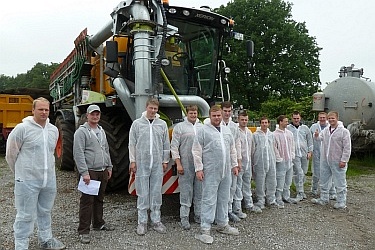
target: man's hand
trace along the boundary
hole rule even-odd
[[[239,167],[237,166],[233,168],[232,167],[232,171],[233,175],[238,176],[239,171]]]
[[[307,155],[307,159],[309,160],[311,158],[312,154],[312,152],[308,152]]]
[[[339,166],[341,168],[345,168],[346,164],[346,162],[344,162],[340,161]]]
[[[112,174],[112,170],[108,170],[108,180],[111,178]]]
[[[90,181],[90,175],[88,174],[83,176],[82,175],[83,180],[86,185],[89,185]]]
[[[184,169],[182,165],[181,164],[177,164],[177,170],[178,174],[183,175],[184,175]]]
[[[204,177],[204,174],[202,170],[201,171],[197,171],[196,174],[196,176],[199,181],[203,181]]]
[[[319,137],[319,132],[317,128],[315,132],[314,131],[314,136],[315,138]]]
[[[136,173],[137,169],[136,163],[135,162],[131,162],[130,165],[129,169],[129,173],[132,173],[130,172],[135,173]]]
[[[164,163],[162,164],[163,166],[163,172],[166,172],[168,167],[168,163]]]

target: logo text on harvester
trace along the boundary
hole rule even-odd
[[[213,21],[215,18],[211,16],[206,15],[198,13],[197,13],[195,17],[208,20],[211,21]]]

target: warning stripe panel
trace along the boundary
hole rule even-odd
[[[171,167],[168,167],[168,170],[164,173],[163,180],[162,190],[162,194],[168,194],[179,193],[178,178],[178,176],[173,176],[173,171]],[[131,173],[129,178],[128,193],[132,195],[136,195],[135,180],[135,174]]]

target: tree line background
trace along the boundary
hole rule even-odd
[[[249,113],[251,119],[256,119],[263,115],[273,119],[282,114],[290,115],[294,110],[300,111],[304,120],[314,120],[315,114],[311,111],[313,93],[317,92],[320,86],[319,72],[320,68],[319,54],[321,49],[316,42],[316,38],[309,35],[305,23],[296,22],[292,17],[292,3],[281,0],[234,0],[225,6],[221,6],[213,11],[222,15],[233,18],[235,22],[234,31],[245,34],[245,40],[252,40],[255,45],[255,56],[250,60],[252,67],[248,68],[245,42],[229,40],[227,42],[231,48],[232,53],[226,53],[222,56],[231,70],[229,77],[232,100],[235,106],[242,105]],[[38,62],[27,72],[13,77],[0,74],[0,93],[10,89],[31,88],[48,89],[50,76],[59,64],[55,63],[46,64]]]

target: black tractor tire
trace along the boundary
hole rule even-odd
[[[65,121],[62,116],[58,116],[56,119],[55,125],[58,129],[59,133],[59,137],[55,151],[55,165],[58,169],[63,170],[73,171],[74,169],[73,148],[73,144],[75,128],[73,123],[69,121]]]
[[[127,187],[129,179],[129,155],[128,146],[129,136],[129,132],[131,121],[125,110],[120,109],[120,110],[117,109],[107,113],[102,112],[101,117],[99,124],[102,126],[106,133],[111,159],[113,165],[112,176],[108,183],[106,190],[108,192],[119,191]]]

